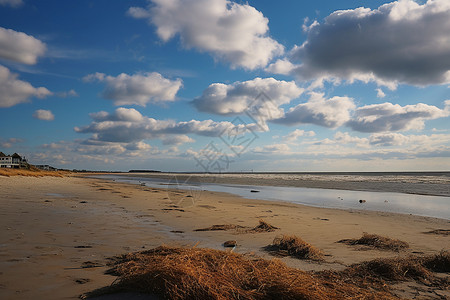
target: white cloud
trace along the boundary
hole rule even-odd
[[[36,64],[37,58],[45,53],[46,49],[46,45],[42,42],[32,36],[26,34],[22,32],[18,32],[13,30],[0,27],[0,59],[4,59],[26,64]]]
[[[22,0],[0,0],[0,5],[5,6],[9,6],[15,8],[22,6],[24,4]]]
[[[424,126],[424,121],[448,116],[449,112],[436,107],[421,103],[411,105],[401,106],[397,104],[387,103],[368,105],[357,108],[353,117],[347,124],[349,126],[355,131],[366,132],[400,131],[411,130],[421,130]]]
[[[73,97],[77,97],[79,96],[77,92],[74,90],[72,89],[68,91],[60,92],[56,93],[56,96],[63,98]]]
[[[289,75],[296,67],[295,65],[291,63],[288,59],[284,58],[285,59],[279,59],[275,62],[269,65],[265,70],[267,72],[276,74]]]
[[[130,163],[130,157],[139,157],[142,159],[147,159],[151,157],[161,155],[168,152],[159,150],[159,149],[144,142],[120,143],[114,143],[88,140],[86,141],[74,140],[76,141],[60,141],[49,144],[45,144],[41,146],[41,151],[37,153],[32,153],[28,155],[29,161],[36,164],[50,164],[56,167],[61,167],[69,165],[78,166],[83,166],[86,168],[109,169],[117,163],[121,163],[127,168]],[[96,167],[91,166],[96,165]]]
[[[195,1],[183,0],[153,0],[146,9],[132,6],[127,12],[131,17],[148,19],[149,23],[155,25],[157,34],[163,41],[168,41],[178,34],[185,49],[194,48],[200,51],[212,54],[215,58],[229,62],[232,67],[243,67],[247,69],[253,69],[266,66],[272,58],[283,53],[284,47],[268,36],[268,19],[260,12],[248,4],[240,4],[226,0],[199,0]]]
[[[53,113],[49,110],[45,110],[39,109],[40,110],[36,110],[33,114],[33,117],[40,120],[51,121],[53,121],[55,117],[54,117]]]
[[[384,98],[386,95],[382,89],[380,88],[378,88],[376,89],[377,93],[377,97],[380,98]]]
[[[375,133],[370,135],[369,139],[370,145],[381,146],[412,146],[416,147],[424,145],[429,147],[436,144],[449,143],[450,141],[450,135],[448,134],[417,135],[405,135],[398,133],[386,132],[388,133]]]
[[[194,120],[182,122],[176,122],[172,120],[158,120],[144,116],[134,109],[119,108],[113,113],[102,112],[90,114],[93,121],[90,125],[79,128],[75,126],[75,131],[81,133],[93,133],[89,141],[94,142],[103,142],[126,143],[137,142],[146,139],[160,139],[169,143],[172,142],[179,144],[183,142],[190,142],[193,140],[180,135],[193,134],[204,136],[218,136],[227,130],[231,130],[237,128],[240,132],[245,130],[245,125],[234,125],[229,122],[215,122],[211,120],[206,120],[202,121]],[[173,135],[175,138],[169,138],[168,135]]]
[[[187,143],[191,143],[195,142],[195,140],[186,135],[168,135],[161,137],[161,139],[164,145],[178,145]]]
[[[151,103],[173,101],[176,99],[176,95],[178,91],[182,86],[182,80],[178,79],[172,80],[165,78],[160,74],[156,72],[146,73],[130,75],[123,73],[115,77],[100,73],[89,74],[82,79],[88,82],[96,81],[105,82],[106,86],[102,94],[103,97],[110,100],[113,100],[115,105],[135,105],[146,106],[147,103]]]
[[[308,102],[300,104],[290,109],[284,116],[273,121],[273,122],[288,125],[309,124],[307,123],[331,128],[335,128],[344,124],[350,120],[350,112],[356,107],[352,99],[348,97],[340,97],[336,96],[329,99],[324,98],[324,94],[311,92]]]
[[[434,84],[446,84],[450,83],[450,10],[450,2],[446,0],[428,0],[422,5],[412,0],[402,0],[382,5],[377,9],[359,8],[348,10],[335,11],[327,17],[323,23],[317,24],[309,29],[307,40],[300,46],[295,47],[291,52],[291,59],[302,64],[293,72],[303,80],[312,80],[320,77],[329,78],[339,78],[351,81],[357,80],[368,81],[374,81],[391,89],[395,89],[397,83],[404,83],[419,86]]]
[[[10,107],[16,105],[20,103],[28,102],[30,97],[44,98],[53,94],[50,91],[44,87],[34,88],[30,83],[23,81],[19,80],[17,74],[11,73],[9,69],[0,65],[0,107]]]
[[[282,138],[287,142],[291,142],[295,141],[300,137],[304,136],[308,137],[312,137],[315,136],[315,132],[313,131],[306,131],[298,129],[295,129],[295,130],[291,132],[287,135]]]
[[[270,144],[272,145],[268,145],[261,147],[255,147],[253,150],[254,153],[261,154],[289,154],[290,152],[290,147],[286,144]]]
[[[366,138],[361,138],[356,136],[352,136],[347,132],[344,133],[340,132],[336,132],[334,136],[334,141],[340,144],[357,144],[360,146],[364,146],[368,143],[368,139]]]
[[[235,115],[245,113],[250,115],[265,127],[265,121],[281,117],[284,111],[278,107],[281,105],[286,104],[298,97],[303,93],[303,89],[298,87],[293,81],[289,82],[277,80],[273,78],[255,78],[255,79],[243,82],[236,82],[230,85],[219,83],[212,84],[205,90],[201,96],[193,100],[193,103],[198,110],[221,115]]]

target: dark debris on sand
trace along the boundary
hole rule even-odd
[[[403,249],[409,248],[409,244],[406,242],[397,239],[393,239],[388,237],[384,237],[376,234],[363,233],[362,237],[358,239],[347,239],[339,240],[338,243],[343,243],[349,245],[356,245],[367,246],[373,248],[382,250],[399,251]]]

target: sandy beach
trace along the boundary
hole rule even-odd
[[[272,242],[275,237],[284,234],[296,235],[323,251],[326,260],[318,262],[287,257],[279,258],[289,266],[307,271],[332,269],[341,270],[351,264],[382,257],[406,256],[411,254],[426,255],[450,249],[450,236],[423,233],[438,229],[450,230],[450,221],[444,219],[376,212],[319,208],[286,203],[246,199],[225,193],[203,191],[202,196],[194,199],[185,191],[168,192],[165,188],[159,189],[104,180],[71,176],[34,178],[21,176],[7,177],[0,176],[1,239],[0,246],[0,299],[76,299],[82,294],[109,285],[115,280],[115,276],[105,275],[107,258],[124,253],[149,249],[162,245],[205,247],[224,250],[222,245],[225,241],[236,240],[235,252],[273,259],[263,248]],[[408,242],[409,248],[399,252],[365,249],[336,242],[342,239],[359,238],[364,232],[386,236]],[[440,299],[450,296],[449,291],[425,286],[418,288],[412,283],[403,283],[396,287],[396,294],[405,298]],[[194,231],[220,224],[233,224],[248,228],[254,227],[261,219],[279,228],[273,232],[255,233],[244,230],[210,231]]]

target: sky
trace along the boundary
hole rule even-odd
[[[9,154],[16,152],[24,156],[33,164],[48,164],[57,168],[120,171],[143,169],[168,171],[225,172],[258,171],[450,171],[450,0],[363,1],[359,0],[276,1],[266,0],[235,1],[219,0],[143,0],[120,1],[94,0],[65,1],[0,0],[0,151]]]

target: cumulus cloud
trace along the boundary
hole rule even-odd
[[[32,36],[26,34],[22,32],[18,32],[13,30],[0,27],[0,59],[3,59],[17,62],[31,65],[37,63],[37,58],[45,53],[46,49],[46,45],[42,42]]]
[[[163,136],[161,139],[164,145],[178,145],[187,143],[191,143],[195,142],[195,140],[186,135],[174,135],[170,136]]]
[[[100,73],[89,74],[83,78],[84,81],[89,82],[99,81],[100,82],[104,82],[106,86],[102,94],[105,99],[113,100],[115,105],[135,105],[146,106],[147,103],[174,101],[178,91],[182,86],[182,80],[178,79],[172,80],[165,78],[160,74],[156,72],[146,73],[130,75],[123,73],[115,77]]]
[[[340,97],[336,96],[329,99],[324,98],[324,94],[320,93],[311,92],[308,102],[300,104],[292,108],[281,117],[272,121],[276,123],[288,125],[309,124],[313,124],[330,128],[335,128],[344,124],[350,120],[350,112],[356,107],[352,99],[348,97]]]
[[[153,156],[160,155],[168,152],[159,150],[159,149],[144,142],[120,143],[114,143],[88,140],[86,141],[74,140],[76,141],[60,141],[42,145],[40,151],[36,153],[30,153],[28,156],[29,161],[41,164],[50,164],[56,166],[66,165],[71,165],[79,167],[87,168],[108,169],[112,167],[107,164],[124,163],[125,168],[130,167],[130,157],[139,157],[143,159],[147,159]]]
[[[384,98],[386,95],[382,89],[380,88],[378,88],[376,89],[377,93],[377,97],[380,98]]]
[[[40,120],[51,121],[55,120],[53,119],[55,118],[53,113],[49,110],[45,110],[39,109],[40,110],[36,110],[33,114],[33,117]]]
[[[90,115],[93,121],[90,125],[82,127],[75,127],[75,131],[81,133],[93,133],[89,141],[98,142],[105,142],[128,143],[141,141],[145,139],[154,139],[158,138],[169,143],[179,144],[183,142],[191,142],[191,138],[182,137],[182,135],[191,134],[196,134],[202,136],[218,136],[227,130],[232,130],[237,127],[240,131],[245,130],[245,125],[235,125],[229,122],[215,122],[211,120],[206,120],[202,121],[194,120],[182,122],[176,122],[172,120],[158,120],[144,116],[134,109],[118,108],[114,113],[101,112],[95,113]],[[167,135],[174,135],[174,138],[168,138]]]
[[[155,25],[157,35],[164,41],[168,41],[178,34],[185,49],[194,48],[202,52],[209,52],[214,58],[229,62],[232,67],[243,67],[247,69],[253,69],[266,66],[272,58],[283,53],[283,46],[268,36],[268,19],[260,12],[253,7],[244,3],[240,4],[227,0],[200,0],[196,1],[184,0],[167,1],[163,0],[153,0],[147,8],[131,7],[128,11],[128,15],[137,18],[148,19],[148,23]]]
[[[287,135],[282,138],[287,142],[291,142],[295,141],[300,137],[304,136],[308,137],[312,137],[315,136],[315,132],[313,131],[306,131],[298,129],[295,129],[295,130],[291,132]]]
[[[378,9],[360,8],[336,11],[326,17],[323,23],[316,23],[309,28],[307,40],[300,46],[296,46],[291,52],[291,60],[301,63],[293,72],[303,80],[312,80],[318,78],[338,78],[348,80],[376,81],[380,85],[384,85],[393,90],[399,82],[419,86],[424,86],[432,84],[446,84],[450,83],[450,10],[450,2],[446,0],[428,0],[423,5],[411,0],[401,0],[382,5]]]
[[[297,67],[287,59],[286,58],[282,59],[279,59],[275,62],[269,65],[265,70],[267,72],[277,74],[288,75],[292,73],[292,71]]]
[[[28,102],[30,97],[44,98],[53,94],[50,91],[44,87],[34,88],[30,83],[23,81],[19,80],[17,74],[11,73],[9,69],[0,65],[0,107],[10,107],[16,105],[20,103]]]
[[[22,6],[24,4],[22,0],[0,0],[0,5],[5,6],[9,6],[15,8]]]
[[[440,109],[434,106],[421,103],[411,105],[401,106],[397,104],[387,103],[368,105],[356,109],[355,113],[352,119],[346,124],[356,131],[365,132],[403,131],[408,130],[421,130],[424,126],[424,121],[449,116],[449,111]]]
[[[375,133],[370,135],[369,141],[371,145],[387,147],[385,146],[401,146],[410,145],[419,146],[423,145],[430,146],[437,144],[448,143],[450,140],[450,135],[446,134],[419,135],[404,135],[400,133],[386,132],[382,133]]]
[[[288,103],[299,96],[303,93],[303,89],[299,87],[293,82],[280,81],[273,78],[255,78],[255,79],[243,82],[237,82],[227,85],[228,84],[216,83],[212,84],[205,90],[201,96],[192,101],[195,107],[200,111],[208,112],[221,115],[234,115],[246,113],[259,120],[257,121],[265,124],[265,121],[281,117],[283,113],[279,106]]]

